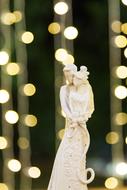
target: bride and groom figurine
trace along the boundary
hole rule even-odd
[[[60,99],[61,107],[64,112],[66,116],[65,132],[62,140],[57,151],[50,179],[47,190],[88,190],[87,185],[93,181],[95,174],[93,168],[86,168],[86,154],[88,150],[90,143],[90,138],[89,133],[87,129],[86,123],[89,119],[94,111],[94,100],[92,88],[88,80],[89,73],[86,66],[81,66],[78,72],[76,65],[72,64],[68,64],[63,68],[63,72],[66,80],[66,84],[61,87],[60,92]],[[91,175],[88,180],[87,177],[88,171]]]

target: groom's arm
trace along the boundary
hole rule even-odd
[[[67,94],[66,89],[67,91],[66,86],[62,86],[60,89],[60,99],[61,107],[65,114],[67,118],[71,119],[72,117],[72,116],[67,104]]]

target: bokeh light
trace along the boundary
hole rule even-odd
[[[116,165],[116,173],[122,176],[122,175],[126,175],[127,173],[127,164],[123,162],[119,163]]]
[[[75,27],[71,26],[67,27],[64,31],[64,35],[67,39],[71,40],[75,39],[78,35],[78,31]]]
[[[36,126],[37,124],[37,117],[33,115],[28,114],[28,116],[27,114],[24,118],[24,122],[27,126],[32,127]]]
[[[4,183],[0,183],[0,190],[9,190],[8,186]]]
[[[5,118],[8,123],[13,124],[14,124],[18,121],[19,117],[18,113],[17,112],[12,110],[8,110],[5,114]]]
[[[127,67],[125,66],[119,66],[118,68],[117,66],[116,73],[116,74],[118,78],[123,79],[127,78]]]
[[[116,87],[114,92],[116,97],[119,99],[125,99],[127,96],[127,88],[124,86],[120,85]]]
[[[15,23],[16,19],[15,14],[10,12],[5,12],[7,13],[3,13],[1,16],[1,19],[2,23],[6,25],[10,25],[14,23]]]
[[[20,68],[18,64],[13,62],[9,63],[8,62],[6,69],[6,70],[8,74],[14,76],[12,75],[16,75],[20,72]]]
[[[9,99],[10,96],[7,90],[1,89],[0,92],[0,103],[6,103]]]
[[[22,13],[19,11],[14,11],[13,13],[15,16],[15,23],[20,22],[22,19]]]
[[[19,137],[18,142],[18,146],[22,149],[27,149],[29,146],[29,142],[27,138],[23,137]]]
[[[127,34],[127,23],[125,23],[121,25],[121,31],[125,34]]]
[[[125,48],[124,51],[124,55],[127,59],[127,48]]]
[[[113,21],[111,25],[112,31],[116,33],[120,33],[121,31],[121,22],[116,20],[117,21]]]
[[[125,139],[125,143],[127,144],[127,136]]]
[[[67,59],[68,54],[66,50],[61,48],[59,49],[57,49],[55,53],[55,57],[57,61],[61,61],[62,62]]]
[[[7,148],[8,143],[6,138],[1,136],[0,137],[0,149],[4,149]]]
[[[115,144],[119,141],[119,137],[118,133],[114,132],[109,132],[106,136],[106,142],[109,144]]]
[[[63,2],[59,2],[55,4],[54,9],[55,13],[57,13],[59,15],[63,15],[67,13],[69,8],[67,4],[68,3]]]
[[[9,54],[5,51],[0,51],[0,65],[4,65],[7,64],[7,63],[9,59]]]
[[[124,5],[127,5],[127,0],[121,0]]]
[[[54,35],[59,33],[61,29],[60,26],[60,24],[56,22],[51,23],[48,27],[48,31],[52,34],[54,34]]]
[[[73,64],[74,62],[74,57],[70,54],[68,54],[66,58],[63,62],[64,65],[69,64]]]
[[[61,141],[63,137],[65,132],[65,129],[62,129],[58,131],[58,137]]]
[[[23,88],[23,93],[27,96],[33,96],[35,94],[36,90],[35,86],[33,84],[29,83],[27,84],[25,84]]]
[[[11,171],[16,172],[20,171],[21,167],[21,164],[18,160],[14,159],[10,159],[12,160],[9,160],[7,166],[8,164],[8,167]]]
[[[126,37],[122,35],[119,35],[114,38],[115,45],[119,48],[124,48],[127,44],[127,38]]]
[[[25,44],[29,44],[32,43],[33,39],[34,41],[34,36],[32,32],[27,31],[23,33],[21,37],[23,43],[24,42]]]
[[[115,116],[115,123],[118,125],[125,125],[127,122],[127,113],[121,112],[119,114],[118,112]]]
[[[39,178],[41,174],[41,172],[39,168],[37,167],[30,167],[28,170],[28,175],[32,178]]]
[[[106,179],[105,183],[105,187],[108,189],[114,189],[118,186],[118,182],[117,178],[113,177],[109,177],[111,178]]]

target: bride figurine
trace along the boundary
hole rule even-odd
[[[54,163],[53,167],[52,172],[47,190],[88,190],[87,185],[93,181],[95,174],[93,168],[86,168],[86,154],[88,150],[90,143],[90,138],[89,133],[87,129],[86,123],[91,116],[94,110],[94,101],[93,94],[91,86],[88,81],[89,72],[87,71],[87,67],[83,66],[80,67],[80,71],[77,71],[77,67],[73,64],[67,64],[63,70],[67,84],[61,87],[60,92],[60,98],[61,106],[66,116],[66,120],[65,131],[64,135],[57,152]],[[89,179],[87,179],[87,174],[89,171],[91,175]]]

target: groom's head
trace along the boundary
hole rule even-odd
[[[73,64],[67,64],[64,68],[63,70],[64,74],[65,77],[69,84],[72,84],[73,82],[73,77],[75,72],[77,72],[77,66]]]

